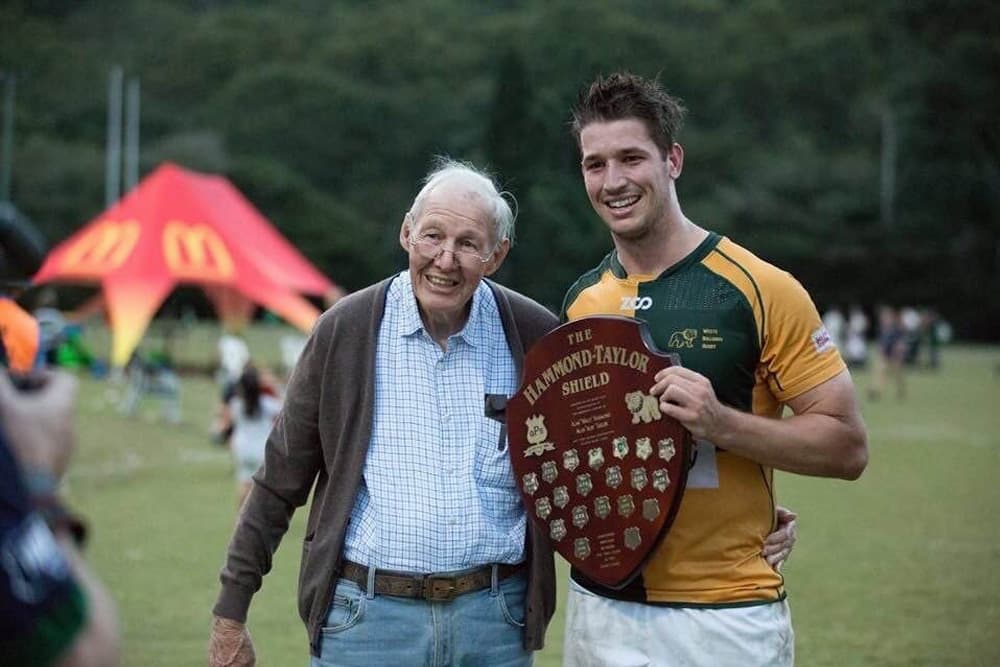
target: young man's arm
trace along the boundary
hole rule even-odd
[[[787,419],[774,419],[743,412],[720,403],[710,382],[705,376],[686,368],[673,366],[658,372],[651,393],[659,397],[661,412],[680,421],[696,439],[705,439],[719,447],[767,466],[794,473],[848,479],[858,479],[867,464],[867,437],[855,391],[849,372],[845,370],[823,383],[789,400],[787,404],[794,414]]]

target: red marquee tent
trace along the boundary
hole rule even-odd
[[[53,282],[100,283],[112,330],[111,365],[121,367],[126,363],[162,302],[178,284],[202,285],[224,322],[246,321],[257,303],[307,332],[320,312],[300,294],[323,296],[338,288],[306,260],[223,176],[199,174],[165,162],[122,199],[52,250],[33,280],[35,284]]]

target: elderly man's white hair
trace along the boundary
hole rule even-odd
[[[445,156],[440,156],[435,159],[434,169],[424,178],[424,185],[415,198],[409,212],[409,223],[411,227],[420,216],[423,203],[429,194],[438,186],[445,182],[461,180],[467,183],[472,191],[482,199],[492,220],[497,241],[509,240],[513,243],[514,225],[516,214],[516,200],[511,192],[500,191],[489,174],[468,162],[464,162]]]

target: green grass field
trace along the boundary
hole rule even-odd
[[[798,665],[813,667],[916,665],[989,666],[1000,664],[1000,403],[1000,349],[993,347],[947,347],[940,373],[911,372],[906,400],[885,399],[863,405],[870,435],[871,463],[861,480],[851,483],[781,474],[776,485],[780,501],[800,513],[800,541],[785,570],[796,633]],[[134,418],[121,417],[113,408],[114,390],[107,383],[83,378],[79,406],[79,447],[67,484],[70,501],[93,525],[87,556],[118,601],[124,637],[125,665],[145,667],[203,665],[217,578],[235,516],[235,490],[227,451],[209,443],[207,432],[217,391],[208,377],[191,377],[184,380],[184,423],[173,427],[160,422],[155,401],[148,401]],[[250,624],[261,666],[308,665],[306,636],[295,607],[296,579],[305,512],[299,512],[251,609]],[[216,332],[206,326],[188,333],[176,350],[185,362],[207,363]],[[256,358],[276,362],[279,327],[259,326],[248,336]],[[562,618],[558,613],[536,665],[547,667],[561,664]],[[871,382],[868,373],[855,374],[862,391]]]

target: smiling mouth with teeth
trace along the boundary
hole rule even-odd
[[[442,278],[440,277],[427,275],[426,277],[429,282],[434,285],[444,287],[448,287],[454,285],[455,281],[451,279]]]
[[[630,206],[639,201],[639,196],[634,196],[623,199],[619,199],[607,202],[608,206],[613,209],[617,209],[624,208]]]

